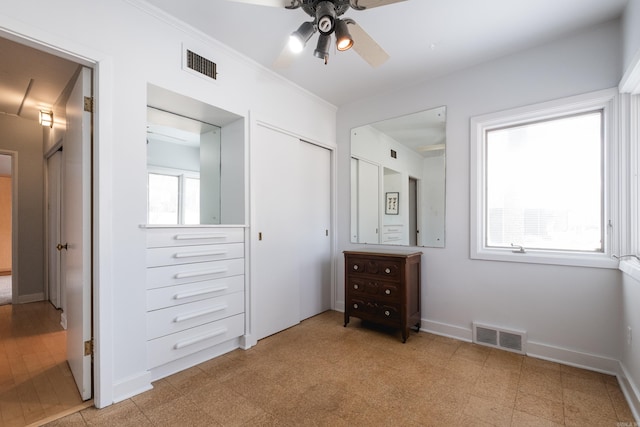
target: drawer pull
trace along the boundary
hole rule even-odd
[[[390,274],[391,272],[392,271],[388,268],[386,268],[385,271],[385,273]]]
[[[224,239],[229,236],[225,233],[201,233],[199,234],[179,234],[174,236],[174,240],[186,240],[207,239]]]
[[[354,270],[358,270],[359,266],[358,268],[358,265],[354,265],[353,268]]]
[[[359,290],[359,287],[356,283],[355,285],[354,283],[353,288],[357,290],[358,288]]]
[[[179,273],[175,274],[174,278],[177,279],[189,278],[209,275],[213,274],[217,274],[224,273],[228,271],[228,267],[223,267],[221,268],[190,272]]]
[[[223,291],[228,289],[228,286],[223,286],[214,288],[206,289],[202,289],[190,292],[179,293],[174,296],[174,300],[179,300],[192,297],[197,296]]]
[[[354,304],[353,306],[356,310],[358,308],[358,304]]]
[[[386,316],[390,316],[390,311],[386,310],[385,313]]]
[[[385,292],[385,294],[390,295],[391,293],[392,292],[388,289],[386,289]]]
[[[178,316],[174,319],[174,323],[177,323],[203,316],[217,312],[222,311],[228,308],[228,304],[222,304],[215,307],[209,309],[191,313],[184,315]]]
[[[211,338],[226,334],[228,330],[226,327],[215,330],[208,334],[201,335],[187,340],[181,341],[175,344],[174,347],[175,350],[178,350],[188,346],[196,344]]]
[[[186,252],[176,253],[175,252],[174,257],[179,259],[182,258],[196,257],[209,256],[224,255],[228,253],[228,251],[226,250],[216,250],[214,251],[210,251],[190,252]]]

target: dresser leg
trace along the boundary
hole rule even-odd
[[[344,327],[346,327],[349,322],[350,318],[350,316],[349,315],[345,313],[344,320]]]

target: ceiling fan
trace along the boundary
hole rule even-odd
[[[378,67],[388,60],[389,56],[354,20],[340,17],[350,8],[356,10],[363,10],[405,1],[407,0],[227,0],[236,2],[290,9],[300,8],[311,17],[312,21],[303,22],[298,29],[291,34],[288,45],[273,65],[280,68],[288,66],[293,60],[293,54],[298,53],[303,50],[306,44],[315,33],[319,32],[318,41],[313,55],[323,60],[327,65],[332,36],[335,35],[337,51],[346,51],[352,47],[361,57],[373,67]]]

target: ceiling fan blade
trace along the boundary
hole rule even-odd
[[[289,8],[293,7],[297,0],[226,0],[229,1],[243,3],[252,4],[262,6],[276,7]]]
[[[387,5],[400,2],[407,1],[405,0],[351,0],[350,5],[354,10],[364,10]]]
[[[381,65],[389,59],[389,55],[385,52],[383,48],[376,43],[371,36],[367,33],[356,23],[350,20],[349,30],[354,42],[353,49],[368,63],[375,68]]]

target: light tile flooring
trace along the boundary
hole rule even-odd
[[[297,326],[262,340],[249,351],[238,350],[156,382],[152,390],[101,410],[89,408],[51,423],[55,426],[107,425],[112,426],[477,426],[634,426],[634,420],[614,377],[424,333],[413,333],[403,345],[397,332],[381,330],[353,318],[347,328],[342,327],[342,313],[327,312],[303,322]]]
[[[60,327],[60,313],[47,301],[27,304],[0,306],[0,426],[23,426],[78,406],[82,402],[66,361],[66,332]]]

